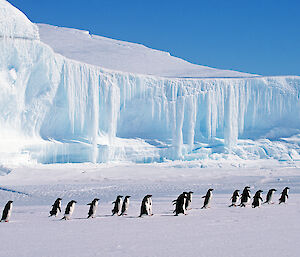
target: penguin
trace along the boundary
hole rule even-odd
[[[68,203],[66,208],[65,211],[64,218],[63,216],[62,220],[68,220],[70,219],[75,208],[75,205],[77,202],[73,200]]]
[[[289,189],[290,189],[289,187],[285,187],[281,194],[279,201],[279,204],[283,203],[287,203],[286,202],[288,198]]]
[[[266,199],[267,200],[263,203],[266,204],[266,203],[269,204],[273,204],[272,199],[275,191],[278,191],[275,189],[270,189],[267,194]]]
[[[239,199],[239,191],[241,190],[235,190],[233,193],[232,197],[231,198],[232,204],[228,207],[232,207],[232,206],[236,207],[236,205]]]
[[[112,217],[115,213],[116,214],[119,216],[119,212],[121,211],[122,203],[122,201],[123,203],[122,198],[124,196],[118,195],[116,199],[117,200],[111,203],[114,204],[114,207],[112,211]]]
[[[8,201],[5,206],[2,214],[1,223],[2,221],[6,222],[10,222],[9,221],[11,215],[12,209],[12,205],[13,201]]]
[[[173,201],[173,205],[175,205],[175,210],[172,212],[175,213],[175,216],[179,216],[177,215],[181,213],[185,215],[186,215],[186,202],[188,197],[188,193],[186,192],[184,192],[178,196],[177,200],[175,200]]]
[[[246,207],[246,203],[247,205],[250,200],[251,198],[250,191],[251,193],[250,188],[251,187],[247,186],[243,189],[243,191],[241,195],[241,201],[239,205],[241,207]]]
[[[141,217],[143,215],[147,215],[151,216],[153,215],[152,210],[152,195],[146,195],[143,199],[141,205],[140,216],[138,217]]]
[[[262,190],[258,190],[255,194],[253,198],[252,207],[253,208],[260,207],[263,200],[261,196],[262,191],[263,192]]]
[[[190,208],[192,201],[192,196],[193,192],[191,191],[190,190],[187,194],[187,200],[186,198],[185,209],[187,210],[192,208]]]
[[[61,200],[62,200],[61,198],[57,198],[52,206],[52,210],[51,208],[49,217],[54,216],[56,217],[57,216],[60,211],[61,213]]]
[[[99,200],[100,199],[96,198],[90,203],[86,205],[90,205],[89,211],[88,213],[88,217],[86,218],[95,218],[96,212],[98,206],[98,202]]]
[[[127,211],[129,207],[129,202],[130,202],[129,198],[132,196],[125,196],[122,206],[121,213],[120,215],[127,215]]]
[[[209,208],[209,204],[212,197],[212,191],[215,189],[209,189],[206,194],[206,195],[201,198],[205,198],[204,201],[204,203],[201,209],[208,208]]]

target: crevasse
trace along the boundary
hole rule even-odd
[[[283,140],[282,137],[292,137],[300,133],[300,104],[299,99],[300,77],[293,76],[277,77],[231,78],[200,79],[166,78],[112,71],[71,60],[53,52],[51,48],[40,41],[34,24],[28,23],[26,17],[20,16],[27,21],[20,23],[19,18],[14,20],[18,33],[13,32],[11,24],[4,30],[1,22],[0,54],[0,163],[15,162],[39,162],[44,163],[67,162],[101,162],[127,160],[138,162],[161,161],[165,159],[180,159],[187,160],[209,158],[225,158],[231,154],[241,158],[274,158],[287,160],[299,158],[299,146],[293,141]],[[0,10],[13,7],[8,6],[6,1],[1,0]],[[12,9],[19,15],[19,11]]]

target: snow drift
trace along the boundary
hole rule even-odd
[[[274,158],[282,160],[299,159],[300,109],[299,95],[300,91],[300,77],[266,77],[232,78],[171,78],[110,70],[69,59],[53,51],[51,47],[40,41],[37,26],[29,21],[22,13],[4,0],[0,0],[0,144],[0,163],[12,163],[39,162],[44,163],[67,162],[101,162],[127,160],[138,162],[162,161],[166,159],[181,159],[186,160],[208,158],[226,158],[233,155],[242,158]]]

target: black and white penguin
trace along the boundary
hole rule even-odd
[[[96,212],[98,206],[98,202],[99,200],[100,199],[96,198],[90,203],[86,205],[90,205],[89,211],[88,213],[88,217],[86,218],[95,218]]]
[[[143,215],[147,215],[151,216],[153,215],[152,210],[152,195],[146,195],[143,199],[141,205],[140,216],[138,217],[141,217]]]
[[[122,197],[124,196],[118,195],[116,199],[117,200],[111,203],[114,204],[114,208],[112,210],[112,216],[116,214],[119,215],[120,210],[121,211],[123,199],[122,201]]]
[[[230,207],[234,206],[235,208],[237,205],[238,200],[239,202],[239,191],[241,190],[235,190],[233,193],[232,197],[231,198],[232,204],[228,206]]]
[[[241,201],[239,205],[239,206],[243,207],[247,207],[246,206],[249,202],[251,198],[250,189],[250,187],[248,186],[246,186],[243,191],[241,195]]]
[[[253,208],[260,207],[263,200],[261,196],[262,191],[263,192],[262,190],[258,190],[255,194],[253,198],[252,207]]]
[[[280,198],[279,199],[279,204],[283,203],[287,203],[286,202],[288,198],[289,189],[290,189],[289,187],[285,187],[281,194]]]
[[[127,215],[127,211],[129,207],[130,200],[128,199],[132,196],[125,196],[122,206],[121,213],[121,215]]]
[[[10,222],[9,221],[11,215],[12,209],[12,205],[13,201],[8,201],[5,206],[2,214],[1,223],[2,221],[6,222]]]
[[[201,198],[205,198],[204,201],[204,203],[202,207],[201,208],[201,209],[205,208],[209,208],[209,204],[211,200],[212,196],[212,191],[215,189],[209,189],[206,194],[206,195]]]
[[[185,205],[185,209],[188,210],[192,209],[191,208],[190,205],[191,207],[192,200],[192,196],[193,192],[191,191],[187,193],[187,197]]]
[[[267,194],[266,199],[267,200],[263,203],[266,204],[273,204],[272,199],[275,191],[278,191],[275,189],[270,189]]]
[[[188,193],[187,192],[183,192],[183,193],[179,195],[177,199],[173,201],[173,205],[175,205],[175,210],[172,212],[176,214],[174,215],[177,216],[182,213],[182,214],[186,215],[186,203],[188,195]]]
[[[51,208],[49,217],[53,216],[57,216],[60,211],[61,213],[61,200],[62,200],[61,198],[57,198],[52,206],[52,210]]]
[[[62,220],[69,220],[71,217],[73,213],[75,208],[75,205],[77,202],[73,200],[71,201],[67,204],[67,206],[65,210],[64,217],[63,216]]]

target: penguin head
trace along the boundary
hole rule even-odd
[[[132,196],[127,196],[124,198],[130,198]]]
[[[276,189],[272,189],[269,191],[278,191]]]
[[[262,190],[258,190],[257,192],[262,193],[263,191]]]
[[[153,196],[151,195],[147,195],[148,198],[151,198]]]
[[[95,198],[94,201],[99,201],[101,199]]]
[[[291,188],[289,188],[289,187],[285,187],[286,190]]]
[[[183,194],[186,195],[189,193],[185,191],[184,190]]]
[[[211,188],[207,191],[212,191],[215,190]]]
[[[192,191],[187,192],[190,194],[191,194],[195,193]]]
[[[14,203],[12,202],[14,201],[10,200],[6,203],[10,203],[8,204]]]
[[[57,198],[57,201],[61,201],[63,199],[61,198]]]
[[[77,203],[78,202],[74,200],[70,201],[73,203]]]
[[[235,190],[235,192],[240,192],[240,190]]]
[[[122,198],[123,196],[122,195],[118,195],[117,198]]]

